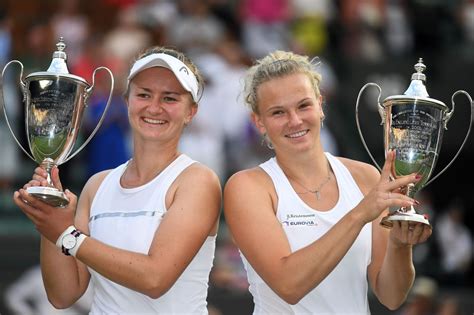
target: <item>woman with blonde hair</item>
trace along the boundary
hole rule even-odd
[[[321,77],[308,57],[282,51],[276,51],[257,61],[247,74],[244,94],[246,103],[251,107],[254,124],[275,153],[274,157],[254,168],[238,172],[229,179],[224,190],[224,207],[226,220],[237,245],[241,251],[255,305],[254,314],[369,314],[367,279],[380,302],[391,309],[396,309],[404,302],[413,282],[415,272],[412,262],[412,245],[426,241],[432,230],[423,224],[409,226],[407,222],[395,223],[391,230],[383,228],[378,224],[381,217],[387,214],[388,207],[413,205],[416,201],[400,193],[400,188],[421,179],[416,173],[390,181],[389,169],[394,160],[394,152],[389,152],[381,174],[371,165],[341,157],[336,157],[325,151],[320,140],[320,132],[325,118],[319,86]]]

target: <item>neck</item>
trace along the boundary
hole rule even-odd
[[[160,173],[180,155],[176,147],[172,148],[162,148],[158,150],[154,148],[146,148],[138,146],[133,149],[134,151],[133,157],[129,162],[121,178],[121,184],[125,187],[135,187],[140,186],[150,181]]]
[[[321,200],[321,192],[331,180],[332,176],[331,168],[328,160],[324,153],[322,153],[309,159],[305,159],[302,161],[295,161],[293,158],[290,162],[283,159],[277,159],[280,166],[297,193],[300,194],[307,194],[309,193],[314,194],[317,200]]]
[[[277,154],[276,157],[279,165],[288,177],[299,179],[305,179],[309,174],[313,174],[312,178],[316,173],[318,178],[321,177],[321,178],[326,177],[327,173],[328,165],[326,156],[322,149],[320,150],[315,150],[306,154],[293,154],[289,155]]]

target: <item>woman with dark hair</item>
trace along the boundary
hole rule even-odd
[[[33,185],[46,185],[46,172],[38,167],[31,181],[14,194],[14,201],[33,222],[41,235],[41,266],[48,298],[56,308],[65,308],[74,303],[86,290],[91,279],[94,284],[94,296],[91,313],[112,314],[142,314],[146,313],[177,314],[205,314],[209,275],[212,265],[221,199],[220,181],[213,171],[178,151],[178,142],[185,126],[190,123],[198,109],[198,101],[202,91],[202,80],[198,70],[190,60],[181,53],[174,50],[155,47],[140,56],[133,65],[128,76],[125,97],[133,139],[133,158],[113,170],[103,171],[91,177],[86,184],[78,201],[74,194],[66,190],[70,203],[63,209],[54,208],[28,195],[25,189]],[[57,168],[54,168],[52,177],[55,187],[62,189]]]

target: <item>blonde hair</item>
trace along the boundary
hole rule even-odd
[[[311,82],[316,96],[320,97],[320,91],[319,87],[322,78],[320,73],[315,70],[315,66],[319,65],[319,60],[309,60],[309,57],[296,54],[291,52],[281,51],[278,50],[256,61],[256,62],[247,72],[244,85],[244,100],[254,113],[258,114],[258,103],[257,90],[261,84],[270,80],[292,74],[298,73],[302,73],[307,75]]]
[[[202,95],[204,87],[204,79],[196,65],[192,61],[192,60],[183,53],[175,49],[167,47],[158,46],[154,46],[147,49],[143,52],[139,54],[135,60],[132,65],[137,61],[152,54],[159,53],[163,53],[174,57],[184,63],[194,74],[197,80],[198,84],[198,98],[200,99]],[[130,89],[128,84],[125,92],[123,97],[127,98],[129,96]]]

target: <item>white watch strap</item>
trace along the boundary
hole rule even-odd
[[[59,236],[55,244],[61,251],[62,247],[62,240],[65,235],[69,234],[75,230],[77,229],[72,225],[68,227],[67,227],[65,231]]]
[[[87,238],[87,236],[81,233],[77,238],[77,242],[76,244],[73,248],[69,250],[69,254],[74,257],[76,257],[77,252],[85,239]]]

